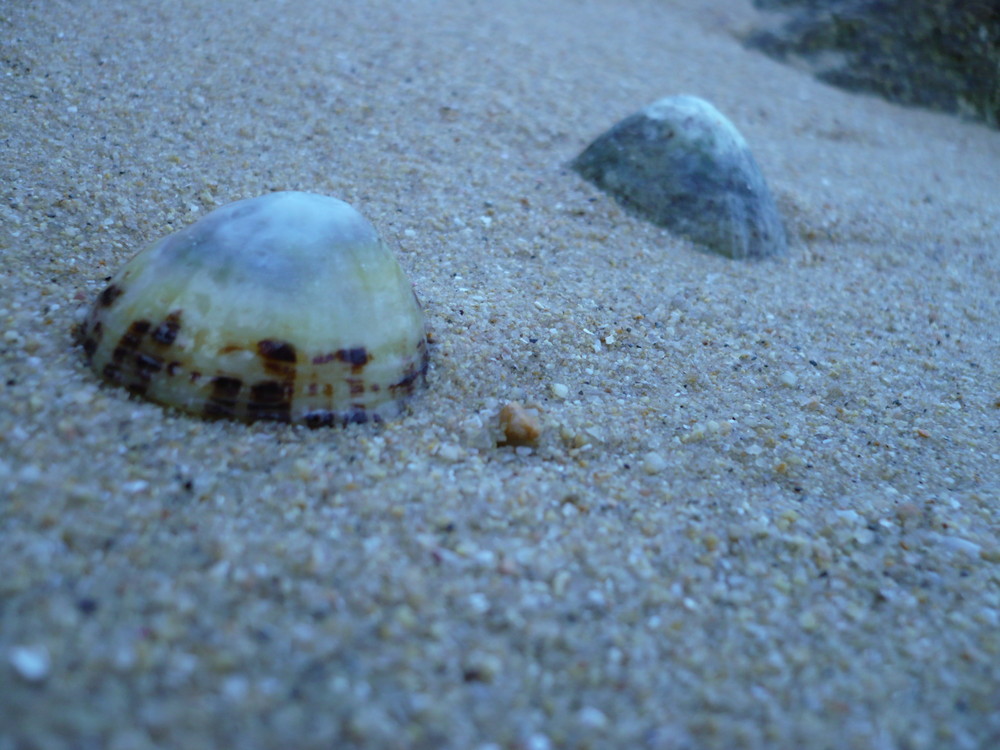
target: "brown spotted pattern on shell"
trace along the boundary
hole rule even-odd
[[[382,420],[396,416],[409,396],[426,381],[428,353],[423,314],[414,292],[396,260],[369,222],[347,203],[330,197],[298,192],[279,192],[222,206],[185,229],[153,243],[130,260],[99,295],[82,326],[80,338],[90,366],[106,380],[159,403],[202,416],[301,423],[313,427]]]

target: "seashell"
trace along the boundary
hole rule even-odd
[[[710,251],[735,259],[758,258],[783,255],[787,250],[787,241],[782,220],[768,186],[744,138],[733,124],[710,103],[694,96],[675,96],[662,99],[616,124],[587,147],[570,165],[581,175],[641,217],[687,237]]]
[[[159,403],[201,416],[300,423],[313,427],[383,420],[397,415],[408,397],[427,380],[428,350],[422,310],[410,284],[389,248],[382,242],[372,225],[349,204],[331,197],[299,192],[280,192],[224,205],[190,226],[149,245],[126,263],[99,295],[81,329],[81,342],[91,367],[106,380]]]

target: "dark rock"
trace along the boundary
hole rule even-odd
[[[746,44],[781,60],[799,63],[822,80],[850,90],[877,93],[890,101],[961,113],[1000,128],[1000,2],[996,0],[754,0],[759,9],[784,11],[783,24],[778,29],[754,31],[744,39]]]
[[[598,138],[572,162],[573,169],[640,216],[688,238],[717,253],[732,258],[764,257],[786,252],[785,231],[769,189],[744,139],[732,124],[708,102],[690,95],[665,98],[620,122]]]

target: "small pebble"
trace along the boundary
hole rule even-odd
[[[520,402],[510,402],[501,409],[499,416],[500,425],[506,440],[500,445],[527,446],[536,444],[541,434],[541,427],[536,409],[526,409]]]
[[[655,452],[649,452],[644,456],[642,465],[643,469],[647,474],[652,475],[660,473],[667,467],[667,463],[663,456]]]
[[[598,709],[592,706],[586,706],[579,710],[578,716],[580,723],[584,726],[593,729],[599,729],[607,726],[608,720],[606,715]]]
[[[16,646],[12,648],[9,657],[10,663],[21,678],[29,682],[37,683],[46,679],[51,669],[51,658],[47,648],[41,644],[34,646]]]
[[[448,461],[459,461],[462,457],[462,449],[458,445],[446,443],[439,446],[438,451],[438,455],[442,458]]]

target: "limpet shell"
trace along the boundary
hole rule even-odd
[[[406,399],[426,380],[428,353],[423,314],[415,294],[392,253],[369,222],[347,203],[331,197],[301,192],[278,192],[222,206],[188,227],[149,245],[126,263],[97,298],[81,330],[82,345],[92,368],[108,381],[161,404],[202,416],[301,423],[313,427],[382,420],[398,415]]]
[[[580,153],[570,166],[583,177],[606,192],[627,209],[648,220],[694,241],[705,249],[733,259],[761,258],[786,254],[788,242],[781,217],[767,183],[744,138],[731,121],[705,99],[683,95],[663,98],[614,125]]]

